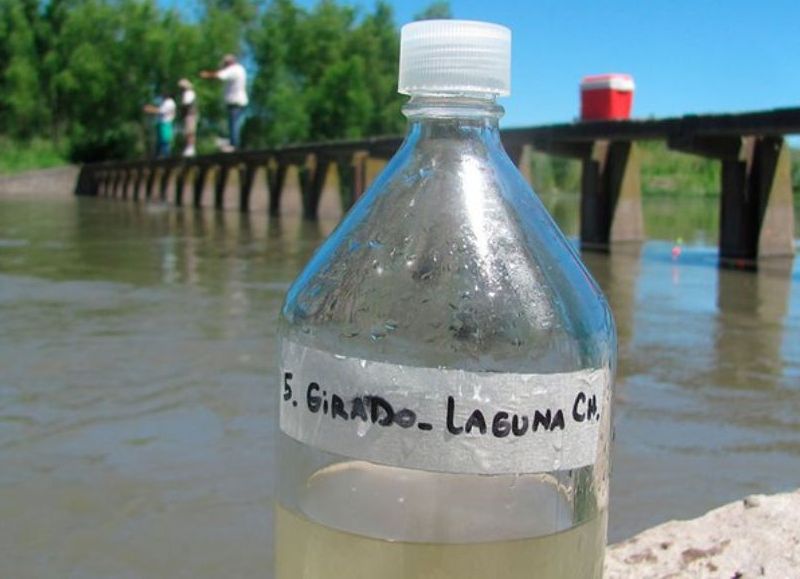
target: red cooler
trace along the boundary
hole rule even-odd
[[[601,120],[628,119],[631,112],[634,88],[633,78],[627,74],[604,74],[584,77],[581,82],[581,120]]]

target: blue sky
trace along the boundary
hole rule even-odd
[[[505,127],[573,120],[578,111],[580,78],[588,73],[625,72],[633,74],[637,85],[633,113],[637,117],[680,115],[685,113],[728,112],[800,105],[800,0],[539,0],[526,2],[510,0],[450,0],[455,18],[486,20],[509,26],[513,34],[512,95],[502,101],[506,109]],[[393,1],[397,22],[402,25],[429,4],[428,0]],[[349,3],[368,9],[374,3],[362,0]],[[301,5],[313,6],[313,0],[302,0]]]

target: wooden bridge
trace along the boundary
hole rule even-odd
[[[614,242],[644,239],[639,158],[636,140],[664,140],[672,149],[718,160],[722,164],[720,214],[720,259],[723,264],[747,265],[765,257],[794,255],[794,223],[790,152],[783,136],[800,132],[800,107],[727,115],[691,115],[667,119],[584,122],[502,130],[502,138],[507,151],[527,176],[529,150],[578,159],[582,164],[580,235],[583,248],[605,250]],[[225,205],[225,190],[231,171],[238,172],[238,208],[249,212],[252,188],[259,168],[265,170],[270,215],[278,215],[289,167],[296,166],[303,203],[303,217],[315,220],[328,169],[335,164],[343,207],[347,210],[368,186],[367,160],[390,158],[402,142],[402,137],[380,137],[371,139],[305,144],[274,149],[156,160],[97,163],[83,166],[76,187],[76,195],[143,199],[173,200],[176,205],[201,205],[205,188],[213,187],[214,207],[221,210]],[[189,183],[191,199],[184,198]]]

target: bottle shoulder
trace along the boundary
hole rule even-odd
[[[445,143],[400,152],[376,187],[370,190],[326,241],[290,289],[283,310],[283,334],[288,338],[345,355],[398,362],[476,370],[555,372],[609,365],[614,347],[613,324],[605,299],[537,198],[502,151],[470,143],[461,147]]]

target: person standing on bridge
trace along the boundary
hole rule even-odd
[[[247,74],[245,69],[233,54],[228,54],[223,59],[222,67],[215,71],[200,71],[200,77],[206,79],[217,79],[224,82],[224,96],[228,117],[229,143],[228,151],[240,148],[240,133],[244,110],[248,103],[248,99],[246,86],[247,80]]]
[[[156,141],[155,158],[165,158],[170,156],[173,137],[173,124],[176,114],[176,104],[173,98],[167,91],[162,91],[161,100],[158,105],[148,104],[143,109],[145,113],[156,116]]]
[[[182,155],[185,157],[192,157],[196,155],[196,133],[198,121],[198,111],[196,94],[190,81],[184,78],[179,81],[178,85],[181,90],[180,106],[183,120],[184,148]]]

